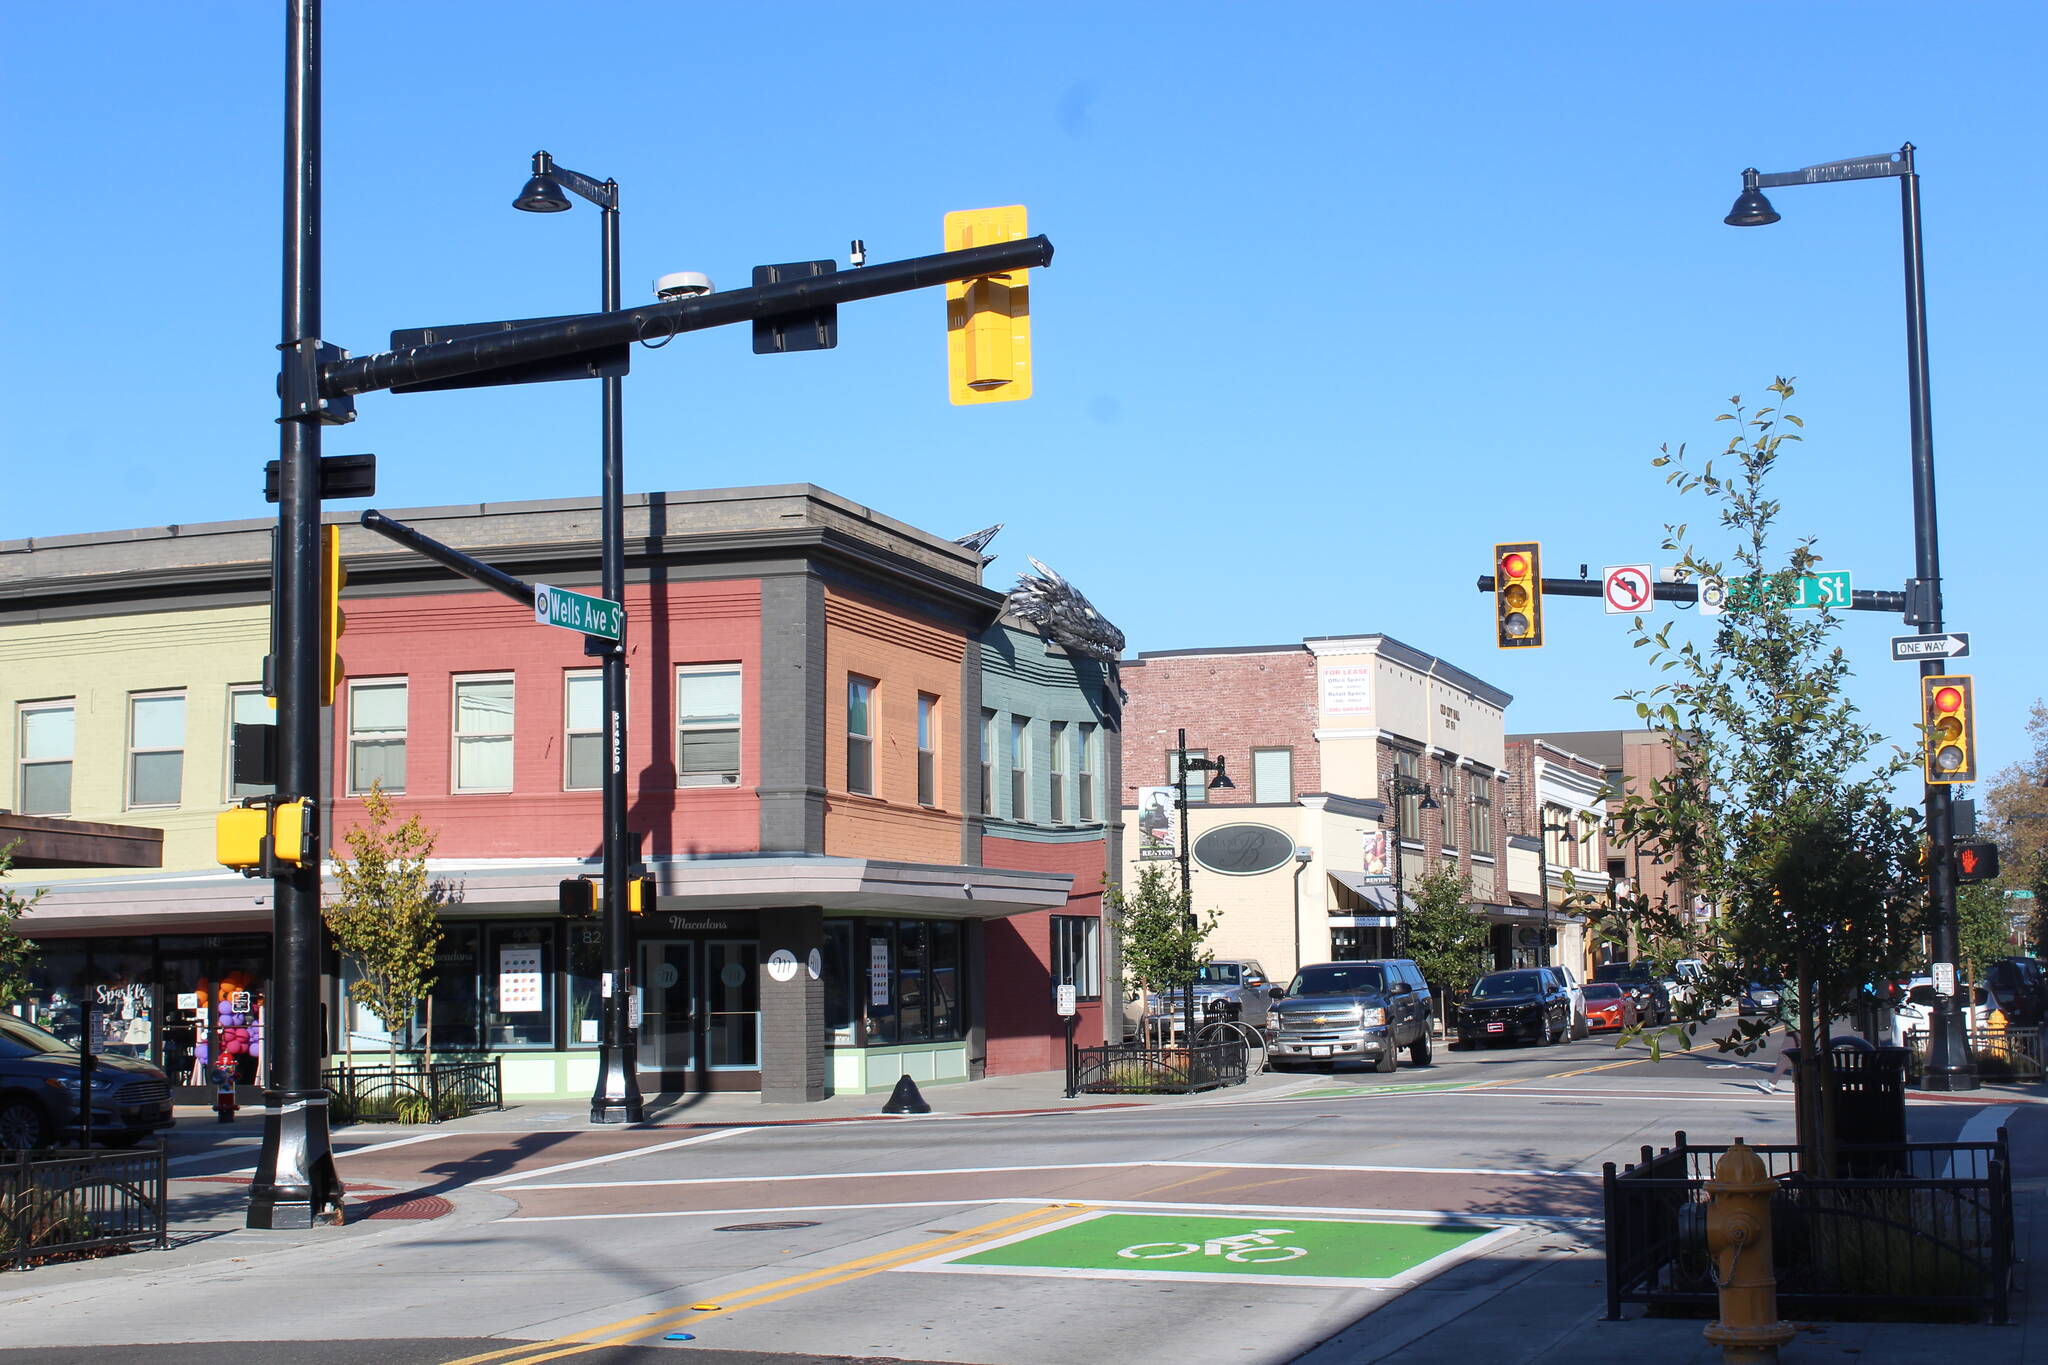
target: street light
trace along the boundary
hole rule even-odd
[[[1175,753],[1176,804],[1180,838],[1179,859],[1184,905],[1184,929],[1191,934],[1198,922],[1193,907],[1190,856],[1190,839],[1187,818],[1187,776],[1191,771],[1213,774],[1207,781],[1207,788],[1230,789],[1236,787],[1225,771],[1226,760],[1221,756],[1212,759],[1187,757],[1186,733],[1183,727],[1177,731],[1177,746]],[[1191,976],[1184,989],[1183,1013],[1184,1045],[1191,1049],[1194,1045],[1194,980]]]
[[[1919,186],[1912,143],[1905,143],[1897,153],[1847,159],[1784,173],[1761,174],[1751,167],[1743,172],[1743,190],[1724,221],[1733,226],[1760,226],[1780,221],[1762,189],[1860,179],[1898,178],[1901,186],[1910,435],[1916,575],[1908,587],[1905,624],[1919,626],[1922,636],[1943,635],[1925,312],[1924,265]],[[1930,885],[1935,910],[1931,938],[1934,964],[1948,964],[1952,975],[1958,936],[1950,786],[1931,782],[1925,785]],[[1958,1091],[1978,1089],[1978,1079],[1969,1057],[1953,994],[1936,996],[1922,1084],[1930,1090]],[[1921,660],[1922,677],[1941,674],[1944,664],[1938,656]]]
[[[1405,912],[1403,908],[1405,888],[1401,842],[1402,836],[1397,806],[1392,845],[1395,900],[1394,957],[1405,956],[1406,940]],[[1391,791],[1397,801],[1405,796],[1418,795],[1422,798],[1417,812],[1441,810],[1441,804],[1434,799],[1429,783],[1400,775],[1391,777]]]
[[[626,772],[625,633],[623,622],[618,641],[602,641],[586,636],[586,652],[601,644],[603,706],[605,713],[605,774],[602,786],[603,976],[600,1063],[589,1116],[594,1124],[637,1123],[643,1119],[643,1098],[638,1085],[636,1043],[630,1028],[629,1005],[633,990],[628,893],[628,798]],[[601,209],[601,309],[609,314],[620,309],[618,186],[556,165],[544,149],[532,157],[532,175],[512,206],[526,212],[556,213],[573,207],[565,188]],[[623,525],[622,376],[613,372],[602,379],[601,596],[624,604]]]

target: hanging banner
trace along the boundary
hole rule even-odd
[[[1364,832],[1364,843],[1362,884],[1369,886],[1391,886],[1393,881],[1389,858],[1389,844],[1387,832],[1383,829]]]
[[[1179,840],[1176,803],[1177,789],[1172,786],[1153,786],[1137,788],[1138,860],[1169,860],[1177,857]]]

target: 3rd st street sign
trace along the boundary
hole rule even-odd
[[[622,606],[610,600],[536,582],[534,586],[535,619],[538,623],[566,628],[613,641],[621,639],[624,613]]]

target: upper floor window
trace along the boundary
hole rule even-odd
[[[1077,726],[1076,744],[1077,756],[1076,767],[1078,779],[1078,819],[1083,822],[1093,822],[1101,818],[1098,812],[1098,795],[1100,776],[1100,754],[1099,727],[1093,723],[1082,723]]]
[[[995,814],[995,799],[993,793],[993,755],[997,720],[995,711],[985,709],[982,713],[980,748],[981,810],[984,815]]]
[[[1032,805],[1030,797],[1029,740],[1029,723],[1027,718],[1012,716],[1009,751],[1010,797],[1010,818],[1026,822],[1032,818]]]
[[[1440,760],[1436,763],[1437,789],[1435,796],[1444,809],[1441,821],[1443,834],[1442,843],[1447,849],[1457,845],[1457,822],[1454,817],[1458,805],[1456,768],[1453,762]]]
[[[18,714],[18,810],[25,815],[64,815],[70,813],[75,735],[75,703],[69,700],[21,704]]]
[[[1471,853],[1477,856],[1493,856],[1493,842],[1492,803],[1482,790],[1476,790],[1469,807],[1469,824]]]
[[[937,805],[936,782],[938,707],[938,698],[929,694],[920,693],[918,697],[917,726],[917,778],[918,800],[921,805],[933,806]]]
[[[351,680],[348,685],[348,789],[351,794],[367,793],[374,785],[387,793],[403,793],[406,787],[406,752],[408,721],[408,682],[404,679]]]
[[[679,669],[677,686],[678,730],[677,772],[679,786],[737,785],[739,779],[742,682],[738,664],[687,665]]]
[[[602,788],[605,756],[603,677],[601,670],[581,670],[564,674],[564,790],[592,790]]]
[[[1049,771],[1049,820],[1055,824],[1067,822],[1067,799],[1069,727],[1067,722],[1052,722],[1050,726]]]
[[[1544,805],[1541,809],[1541,836],[1546,846],[1546,857],[1552,867],[1575,865],[1577,845],[1573,835],[1573,823],[1569,812],[1562,806]]]
[[[1207,758],[1207,749],[1190,749],[1185,751],[1168,751],[1166,780],[1170,785],[1181,780],[1181,759],[1195,760]],[[1190,803],[1205,801],[1207,790],[1207,770],[1191,769],[1185,773],[1186,789],[1186,800]]]
[[[1287,748],[1269,748],[1252,750],[1253,802],[1266,804],[1287,803],[1293,801],[1292,750]]]
[[[252,783],[236,781],[234,776],[239,758],[236,726],[261,726],[275,728],[276,711],[258,685],[230,688],[228,714],[229,730],[227,747],[229,760],[227,789],[230,801],[245,797],[270,794],[276,791],[275,783]]]
[[[505,792],[513,789],[514,679],[508,675],[458,677],[454,681],[455,792]]]
[[[129,724],[128,804],[130,808],[177,806],[181,799],[185,727],[185,696],[181,693],[131,694]]]
[[[1415,840],[1421,838],[1421,794],[1405,794],[1398,797],[1398,833],[1401,838]],[[1395,756],[1395,773],[1410,780],[1419,780],[1420,763],[1417,754],[1398,750]]]
[[[875,789],[874,778],[873,745],[875,730],[875,680],[849,674],[847,693],[847,791],[872,795]]]

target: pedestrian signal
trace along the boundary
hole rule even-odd
[[[634,915],[644,914],[655,908],[657,896],[657,888],[656,879],[650,875],[632,877],[628,883],[628,911]]]
[[[956,405],[1021,400],[1032,396],[1028,271],[1019,270],[951,282],[946,285],[950,401]],[[1026,238],[1026,207],[1018,206],[951,212],[944,217],[945,249],[950,252]]]
[[[590,877],[579,877],[560,881],[558,889],[558,900],[560,911],[565,917],[578,918],[592,917],[597,913],[598,895],[598,884]]]
[[[1985,841],[1966,841],[1955,844],[1955,855],[1957,880],[1964,883],[1985,881],[1997,878],[1999,873],[1998,845]]]

